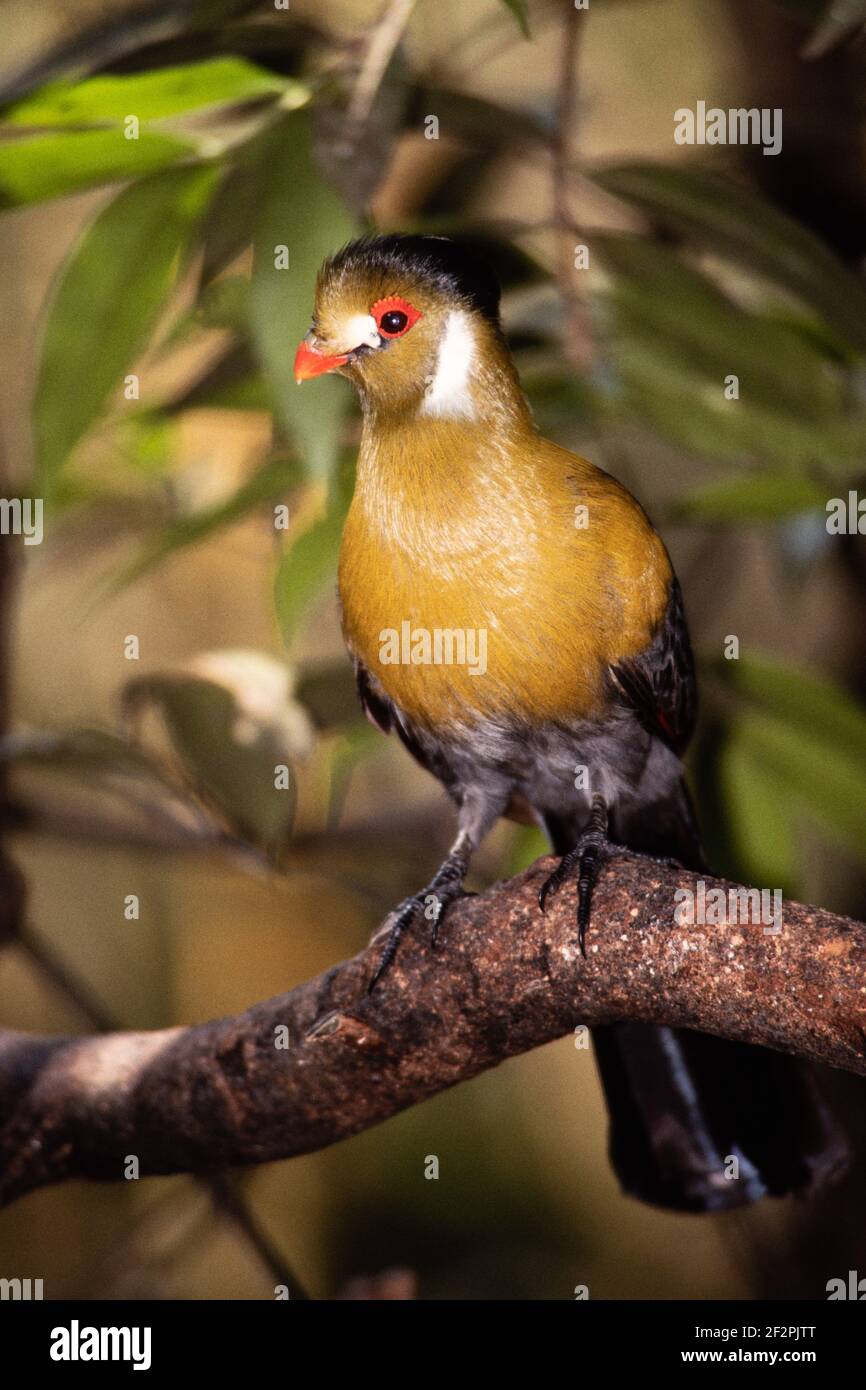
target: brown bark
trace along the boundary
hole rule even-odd
[[[576,951],[574,888],[566,886],[541,915],[537,890],[552,861],[542,860],[520,877],[460,902],[447,914],[436,950],[430,948],[426,922],[403,941],[394,968],[371,997],[365,991],[380,949],[378,944],[289,993],[256,1005],[237,1017],[156,1032],[50,1039],[0,1032],[0,1198],[8,1201],[38,1186],[75,1176],[119,1179],[128,1154],[138,1156],[141,1176],[274,1160],[318,1149],[362,1130],[510,1057],[588,1025],[627,1019],[678,1025],[757,1043],[866,1075],[866,926],[812,907],[786,903],[781,934],[767,934],[760,925],[677,926],[674,889],[694,886],[695,875],[624,854],[604,867],[596,892],[585,960]],[[288,1029],[289,1047],[274,1045],[280,1027]]]

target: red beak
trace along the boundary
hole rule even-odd
[[[327,355],[315,350],[304,339],[298,348],[294,362],[294,371],[295,379],[298,384],[302,382],[333,370],[348,361],[348,354]]]

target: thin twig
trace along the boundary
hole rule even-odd
[[[558,279],[564,302],[566,352],[573,365],[586,372],[592,361],[592,338],[589,314],[578,293],[575,266],[574,220],[570,209],[569,188],[575,169],[576,159],[574,144],[578,105],[578,58],[582,26],[586,23],[586,13],[568,5],[563,23],[563,34],[557,100],[557,128],[553,154],[554,217],[558,227]]]
[[[35,935],[27,925],[19,931],[18,940],[19,944],[66,1003],[71,1003],[90,1028],[107,1033],[117,1030],[117,1022],[98,1000],[87,985],[75,976],[66,964],[48,944]]]
[[[208,1183],[216,1209],[238,1226],[244,1237],[277,1284],[284,1285],[292,1301],[309,1301],[309,1296],[279,1252],[255,1220],[237,1190],[231,1178],[225,1173],[211,1175]]]
[[[390,0],[373,29],[347,110],[348,133],[347,140],[354,145],[360,137],[368,119],[380,86],[392,57],[400,41],[415,5],[415,0]]]
[[[450,49],[434,55],[427,68],[427,73],[430,80],[441,74],[445,75],[452,83],[466,81],[514,47],[525,45],[528,41],[512,17],[503,11],[502,15],[495,12],[485,17],[461,38],[459,49],[460,63],[455,66],[453,40]],[[537,41],[540,35],[558,21],[558,12],[552,11],[546,14],[532,14],[532,39]],[[493,30],[493,43],[479,52],[474,47],[478,39],[482,40]]]

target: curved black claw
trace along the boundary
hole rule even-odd
[[[569,878],[580,858],[580,844],[575,849],[564,855],[557,866],[545,880],[540,889],[538,895],[539,907],[543,913],[545,910],[548,897],[556,893],[565,881]]]
[[[425,893],[422,891],[403,900],[395,910],[396,914],[376,969],[367,986],[367,994],[371,993],[394,959],[400,940],[404,932],[412,923],[417,912],[423,904]]]
[[[605,839],[590,841],[582,850],[579,860],[578,895],[578,909],[577,913],[578,931],[578,945],[581,955],[585,957],[585,938],[589,921],[593,890],[604,858],[615,852],[617,847]]]
[[[578,903],[577,918],[579,951],[585,957],[585,938],[590,915],[592,894],[603,860],[620,848],[607,839],[607,808],[602,796],[595,795],[589,821],[573,849],[563,856],[555,870],[546,879],[539,892],[539,905],[543,912],[549,895],[555,892],[578,869]]]
[[[415,894],[403,900],[395,910],[394,920],[376,969],[367,987],[367,993],[371,994],[376,985],[389,968],[396,954],[401,937],[421,911],[431,922],[431,946],[436,947],[441,923],[447,909],[454,900],[467,895],[462,888],[462,884],[453,880],[453,873],[446,876],[441,871],[434,882]]]
[[[543,884],[539,893],[539,905],[544,912],[547,899],[577,870],[578,905],[577,916],[579,951],[585,956],[585,940],[590,914],[593,890],[604,859],[618,852],[619,846],[604,839],[599,840],[588,833],[582,837],[575,849],[564,856],[560,863]]]

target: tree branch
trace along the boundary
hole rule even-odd
[[[576,949],[574,888],[565,887],[541,914],[537,890],[552,861],[542,859],[522,876],[455,904],[444,921],[437,950],[429,947],[427,923],[404,940],[392,971],[371,997],[365,991],[379,953],[378,945],[290,992],[233,1017],[192,1027],[74,1039],[0,1033],[0,1194],[5,1202],[40,1186],[73,1176],[120,1179],[129,1155],[138,1157],[141,1176],[274,1160],[322,1148],[521,1053],[585,1026],[627,1019],[682,1026],[756,1043],[866,1075],[866,926],[812,907],[786,903],[781,934],[767,934],[762,925],[675,925],[676,888],[695,889],[695,875],[623,853],[605,867],[597,886],[585,960]],[[736,886],[707,878],[707,890]]]

